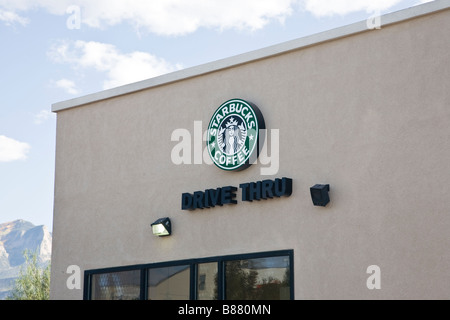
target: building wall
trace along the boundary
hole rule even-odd
[[[281,54],[176,82],[59,111],[57,115],[56,171],[51,292],[52,299],[82,299],[82,290],[69,290],[66,286],[68,265],[78,265],[82,270],[232,254],[289,249],[294,249],[295,299],[388,299],[449,298],[450,236],[449,195],[450,161],[450,42],[447,37],[450,26],[450,9],[410,20]],[[262,176],[260,170],[268,165],[257,164],[241,172],[226,172],[206,163],[175,165],[171,160],[171,151],[178,142],[170,140],[174,130],[185,127],[194,135],[194,121],[202,121],[204,131],[217,106],[232,98],[241,98],[255,103],[262,110],[268,130],[279,129],[279,170],[275,176]],[[181,210],[181,193],[282,177],[293,178],[293,193],[291,197],[243,203],[238,195],[238,204],[189,212]],[[312,206],[308,188],[317,183],[330,183],[330,203],[326,208]],[[173,235],[165,239],[152,236],[150,224],[157,219],[169,215],[173,224]],[[381,269],[381,290],[368,290],[366,268],[377,264]]]

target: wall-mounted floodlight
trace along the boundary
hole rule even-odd
[[[311,197],[314,205],[317,206],[326,206],[330,201],[329,195],[328,193],[330,189],[330,188],[329,184],[321,185],[322,184],[317,184],[310,188]]]
[[[161,218],[157,220],[153,223],[151,225],[153,234],[160,237],[167,236],[171,235],[172,230],[171,223],[170,219],[168,217],[164,218]]]

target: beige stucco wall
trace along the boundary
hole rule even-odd
[[[450,298],[450,183],[450,44],[448,31],[450,27],[450,9],[422,17],[219,71],[58,112],[51,294],[53,299],[82,299],[82,290],[69,290],[66,286],[68,265],[79,265],[81,270],[233,254],[288,249],[294,249],[295,299],[387,299]],[[174,165],[171,160],[171,150],[178,142],[171,141],[172,132],[180,127],[194,132],[194,121],[202,121],[204,130],[217,107],[230,98],[241,98],[254,102],[263,112],[268,129],[279,129],[279,172],[273,176],[260,176],[261,163],[241,172],[226,172],[208,164]],[[238,200],[238,204],[190,212],[181,210],[181,193],[281,177],[293,178],[293,193],[291,197],[250,203]],[[308,188],[317,183],[329,183],[331,202],[326,208],[312,206]],[[166,215],[173,220],[173,236],[159,239],[151,234],[150,223]],[[381,269],[381,290],[368,290],[366,268],[377,264]]]

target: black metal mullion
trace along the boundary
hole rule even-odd
[[[147,287],[148,289],[147,282],[147,277],[148,273],[146,268],[142,268],[140,272],[140,300],[147,300],[148,296]]]
[[[224,260],[220,259],[217,263],[218,263],[218,296],[218,300],[224,300],[226,299],[225,292],[225,269]]]
[[[91,285],[91,281],[92,275],[86,272],[84,273],[83,296],[83,300],[91,300],[91,292],[92,290]]]
[[[191,263],[190,266],[190,300],[197,300],[197,264],[193,263]]]

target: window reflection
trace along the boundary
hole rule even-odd
[[[218,300],[217,282],[218,266],[217,262],[213,262],[211,263],[202,263],[198,265],[197,274],[198,272],[197,281],[197,300]]]
[[[292,276],[292,252],[284,251],[281,255],[269,256],[261,254],[252,254],[200,259],[193,261],[184,261],[165,263],[155,265],[137,266],[133,271],[132,266],[110,269],[113,272],[105,272],[105,269],[87,271],[90,285],[86,294],[85,298],[96,300],[128,300],[144,298],[156,300],[188,300],[192,298],[200,300],[216,300],[220,299],[237,300],[284,300],[293,299]]]
[[[148,269],[148,299],[153,300],[189,300],[190,284],[190,265],[183,265],[181,266],[177,266]]]
[[[92,288],[92,300],[136,300],[140,299],[140,270],[133,270],[131,271],[126,271],[107,273],[96,274],[92,276],[93,281]]]
[[[229,261],[225,262],[225,281],[226,299],[231,300],[285,300],[290,299],[290,268],[288,255],[287,256],[274,257],[251,259]]]

